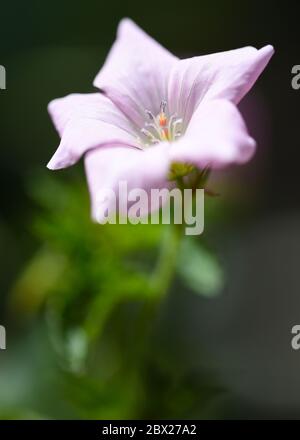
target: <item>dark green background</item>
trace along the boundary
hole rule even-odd
[[[9,336],[8,351],[0,353],[0,376],[2,360],[20,337],[20,328],[7,314],[4,307],[11,287],[26,261],[39,245],[30,233],[31,217],[37,208],[28,191],[29,180],[43,169],[56,147],[58,139],[46,111],[47,103],[53,98],[73,92],[87,92],[92,90],[92,80],[101,66],[114,39],[118,21],[125,16],[130,17],[177,56],[184,57],[252,45],[256,47],[271,43],[275,48],[275,54],[263,76],[241,106],[250,131],[258,141],[258,152],[250,164],[238,170],[227,171],[234,176],[230,184],[234,191],[234,215],[220,219],[219,233],[213,234],[211,241],[224,262],[228,280],[222,296],[214,299],[201,299],[176,287],[170,300],[166,332],[174,337],[176,349],[195,372],[200,368],[216,376],[229,392],[207,409],[208,417],[287,418],[300,416],[300,353],[290,350],[291,327],[300,321],[299,257],[300,253],[299,140],[300,92],[291,89],[291,67],[300,62],[299,20],[300,8],[291,2],[235,1],[110,1],[57,1],[46,2],[30,0],[26,1],[0,1],[0,61],[7,69],[7,91],[0,91],[0,137],[1,149],[0,172],[0,289],[1,299],[0,322],[6,325]],[[37,361],[23,352],[24,369]],[[57,178],[72,176],[73,169],[57,173]],[[55,417],[65,416],[65,409],[58,406]],[[222,174],[215,184],[222,194]],[[15,383],[22,382],[22,375],[17,372]],[[246,205],[252,208],[244,214]]]

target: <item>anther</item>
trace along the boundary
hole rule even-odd
[[[149,119],[154,120],[155,120],[155,118],[152,112],[148,110],[145,110],[145,112],[149,118]]]

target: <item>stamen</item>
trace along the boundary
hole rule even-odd
[[[177,119],[176,118],[172,125],[172,133],[175,138],[178,132],[177,129],[180,128],[182,123],[182,119],[180,118]]]
[[[168,125],[169,131],[172,127],[173,123],[177,117],[177,116],[176,112],[175,114],[173,114],[170,116]]]
[[[141,129],[141,133],[145,135],[152,143],[158,143],[159,141],[159,139],[158,139],[149,131],[143,128]]]
[[[156,125],[158,124],[152,123],[145,123],[145,127],[147,127],[152,128],[155,132],[155,133],[159,138],[160,136],[160,128]]]
[[[151,120],[155,120],[155,117],[151,111],[147,110],[145,110],[145,112]]]

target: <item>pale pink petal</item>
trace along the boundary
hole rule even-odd
[[[246,126],[242,117],[236,106],[229,101],[225,100],[209,100],[198,107],[191,120],[187,130],[184,136],[172,145],[170,152],[172,161],[179,162],[184,162],[196,165],[201,168],[206,167],[219,168],[234,163],[243,163],[249,160],[255,152],[255,141],[249,136]]]
[[[259,50],[252,47],[246,47],[239,49],[186,59],[180,61],[173,66],[170,76],[168,91],[168,101],[170,111],[176,113],[184,120],[184,124],[187,124],[198,105],[203,100],[219,98],[225,98],[237,104],[251,88],[268,63],[274,52],[273,46],[268,45]]]
[[[113,190],[118,200],[119,186],[120,182],[125,182],[128,190],[141,189],[148,192],[153,188],[161,188],[168,187],[169,184],[166,179],[169,167],[169,155],[168,153],[170,146],[166,144],[162,144],[145,150],[140,150],[132,148],[121,147],[107,148],[105,147],[88,152],[85,156],[85,167],[92,204],[92,216],[97,221],[101,221],[101,214],[103,211],[103,203],[108,203],[104,208],[108,208],[109,201],[102,199],[103,190]],[[150,206],[145,206],[145,212],[148,212]]]
[[[74,94],[52,101],[49,105],[49,111],[55,125],[61,137],[61,141],[57,150],[47,166],[51,169],[57,169],[66,167],[71,165],[78,161],[85,152],[103,145],[124,145],[138,147],[137,140],[137,133],[131,123],[119,109],[106,97],[98,93],[93,94]]]
[[[150,110],[157,115],[161,101],[166,99],[167,91],[167,79],[171,68],[177,58],[165,49],[149,36],[132,21],[129,19],[123,19],[119,25],[117,33],[117,38],[111,50],[103,67],[95,78],[94,85],[100,89],[139,127],[143,127],[145,120],[145,110]]]

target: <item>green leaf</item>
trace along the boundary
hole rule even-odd
[[[210,252],[194,240],[186,237],[183,241],[179,258],[178,259],[178,273],[189,288],[196,293],[207,297],[214,296],[221,292],[224,282],[224,273],[216,257]]]

